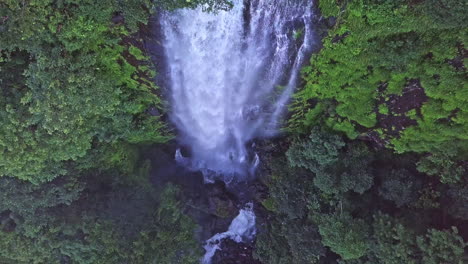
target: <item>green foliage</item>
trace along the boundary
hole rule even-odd
[[[348,264],[457,263],[467,255],[460,249],[466,246],[459,233],[443,231],[464,222],[450,220],[442,224],[437,216],[449,214],[461,220],[466,220],[467,211],[466,200],[466,186],[438,186],[426,176],[415,172],[415,162],[421,156],[413,154],[400,155],[387,151],[371,153],[366,145],[358,142],[350,142],[345,145],[341,138],[314,128],[310,137],[305,139],[294,138],[284,156],[264,160],[271,175],[264,180],[268,190],[268,197],[261,201],[267,211],[258,214],[266,216],[257,238],[255,256],[265,263],[338,263]],[[320,249],[320,245],[327,247],[341,257]],[[391,201],[397,206],[393,206],[386,201]],[[377,184],[373,185],[374,174]]]
[[[358,193],[363,193],[373,185],[373,177],[370,165],[372,158],[365,145],[354,144],[349,146],[349,149],[342,149],[345,144],[339,136],[328,133],[322,132],[318,129],[314,128],[307,141],[297,140],[291,145],[286,154],[289,162],[291,166],[307,168],[315,174],[314,183],[320,190],[328,194],[342,194],[351,190]]]
[[[417,235],[415,231],[405,226],[398,220],[382,214],[378,214],[375,218],[374,227],[374,238],[373,251],[380,263],[390,264],[407,263],[429,263],[433,264],[440,263],[452,263],[456,264],[463,263],[464,251],[466,244],[458,234],[457,228],[453,227],[451,231],[442,231],[433,229],[429,229],[425,235]]]
[[[294,40],[297,40],[301,38],[302,36],[303,38],[304,30],[302,27],[301,29],[295,30],[293,31],[293,35],[292,35]]]
[[[261,232],[257,238],[255,256],[264,263],[277,264],[302,263],[318,263],[320,257],[325,255],[325,249],[321,242],[317,227],[310,223],[298,220],[273,219],[265,232]]]
[[[136,24],[148,20],[147,1],[87,1],[77,4],[73,1],[51,1],[43,0],[21,4],[9,1],[0,3],[0,16],[7,19],[2,23],[3,31],[0,43],[2,61],[0,65],[0,80],[2,87],[0,98],[0,120],[3,125],[0,129],[0,176],[9,176],[37,183],[50,181],[59,176],[69,173],[77,161],[84,159],[93,149],[102,147],[108,144],[137,143],[160,143],[168,140],[166,130],[160,120],[144,112],[150,107],[160,107],[160,99],[153,94],[156,88],[148,71],[149,59],[136,47],[126,42],[126,37],[136,29]],[[125,17],[126,24],[112,24],[113,17],[122,10],[131,10],[140,15],[137,22],[131,17]],[[138,65],[130,64],[133,59],[140,61]]]
[[[332,16],[334,17],[338,16],[340,11],[340,7],[338,6],[337,1],[333,0],[325,0],[319,2],[319,7],[321,12],[323,16],[328,17]]]
[[[49,183],[42,185],[33,185],[33,184],[12,178],[3,177],[5,178],[0,178],[0,210],[9,210],[21,215],[24,217],[34,217],[36,210],[64,205],[69,205],[74,201],[78,199],[84,188],[83,184],[72,178],[59,178]]]
[[[309,218],[313,210],[318,210],[321,206],[317,192],[306,170],[298,168],[292,168],[288,166],[285,157],[275,159],[271,162],[272,166],[272,173],[267,183],[270,195],[268,199],[262,202],[269,211],[270,217],[263,231],[258,233],[256,244],[255,256],[264,263],[278,264],[301,263],[317,263],[320,257],[325,255],[325,249],[321,242],[317,227]]]
[[[340,136],[322,132],[318,128],[314,128],[311,133],[307,141],[296,141],[291,145],[286,154],[286,155],[291,166],[296,167],[300,167],[308,169],[316,174],[320,169],[320,168],[334,163],[338,161],[338,151],[345,145]]]
[[[155,1],[149,0],[124,0],[118,1],[118,5],[115,9],[117,13],[123,17],[125,23],[125,27],[129,29],[130,32],[136,32],[141,25],[146,25],[148,22],[148,13],[149,9],[153,7],[153,2]]]
[[[371,0],[342,1],[325,0],[318,3],[323,17],[323,26],[328,28],[328,35],[322,40],[323,48],[312,56],[309,66],[303,68],[304,87],[297,92],[292,103],[288,130],[294,137],[286,153],[287,161],[291,168],[275,169],[286,166],[276,160],[270,161],[271,176],[267,182],[270,194],[263,204],[275,218],[267,234],[259,236],[261,259],[268,263],[309,263],[305,261],[296,262],[289,249],[280,245],[292,244],[282,230],[292,230],[301,224],[306,231],[311,221],[317,225],[323,244],[339,255],[339,259],[328,253],[319,257],[319,263],[376,264],[462,263],[466,259],[466,243],[452,226],[464,227],[468,218],[466,175],[468,131],[468,96],[466,86],[466,29],[468,25],[465,2],[454,0],[435,1]],[[332,134],[330,130],[345,134],[351,141]],[[371,141],[367,146],[357,139]],[[388,148],[395,153],[386,152],[382,147]],[[281,233],[276,237],[271,230]]]
[[[177,199],[179,189],[173,185],[169,184],[165,188],[161,195],[160,205],[156,212],[152,228],[141,233],[139,239],[132,244],[135,248],[139,249],[132,259],[131,263],[162,263],[160,264],[187,263],[198,263],[201,256],[201,249],[200,245],[194,238],[194,230],[196,226],[190,218],[182,213],[180,203]]]
[[[423,253],[422,263],[430,264],[447,263],[462,264],[464,261],[464,256],[463,258],[465,248],[468,244],[464,242],[462,238],[458,234],[458,230],[453,227],[452,232],[435,230],[436,229],[431,229],[426,236],[422,237],[423,236],[418,237],[417,243]]]
[[[319,219],[319,231],[322,238],[322,243],[327,246],[334,252],[340,255],[345,260],[356,259],[365,255],[370,246],[368,239],[370,230],[365,222],[360,219],[355,219],[345,213],[344,214],[322,215]]]
[[[418,1],[414,2],[381,0],[377,1],[339,1],[330,0],[318,2],[323,15],[336,17],[336,25],[329,29],[328,36],[324,38],[322,50],[312,56],[311,65],[304,68],[303,75],[306,82],[305,87],[296,94],[296,100],[292,108],[294,113],[289,125],[292,131],[306,131],[308,127],[320,124],[345,133],[351,138],[374,131],[382,131],[381,136],[388,146],[399,152],[429,152],[433,153],[446,152],[457,160],[466,159],[468,134],[466,80],[466,60],[463,59],[465,52],[467,22],[465,9],[467,4],[462,1],[452,0],[438,1],[434,0]],[[324,103],[328,104],[326,111],[318,110]],[[318,111],[322,114],[321,118],[316,118]],[[452,176],[457,180],[459,172]],[[419,83],[414,87],[415,80]],[[442,179],[449,182],[454,180]]]
[[[446,195],[447,195],[446,199],[447,209],[448,213],[457,218],[465,220],[468,220],[468,187],[466,183],[465,185],[461,186],[456,186],[458,185],[451,186]]]
[[[379,262],[387,264],[398,264],[402,263],[413,264],[417,263],[418,254],[416,250],[416,238],[414,232],[408,229],[399,222],[385,214],[377,214],[374,218],[373,228],[374,232],[373,239],[375,243],[372,244],[372,249],[373,253],[379,261]]]
[[[308,132],[308,138],[295,137],[285,154],[265,161],[269,177],[262,179],[269,189],[257,219],[264,218],[255,244],[255,256],[266,264],[306,263],[391,264],[446,263],[461,264],[466,258],[466,243],[453,225],[464,226],[468,218],[466,173],[468,117],[466,79],[466,3],[454,0],[397,1],[383,0],[323,1],[318,4],[330,30],[323,42],[323,49],[312,57],[310,66],[304,68],[305,87],[296,94],[290,132]],[[140,146],[166,142],[170,137],[159,116],[151,116],[147,110],[153,108],[164,111],[153,80],[155,74],[136,31],[144,29],[153,8],[194,8],[200,6],[208,11],[227,10],[233,5],[228,0],[86,0],[34,0],[28,1],[0,0],[0,229],[0,263],[104,263],[198,263],[202,252],[194,236],[195,224],[184,212],[179,189],[172,184],[156,191],[148,181],[149,163],[140,156]],[[348,141],[328,130],[341,132],[351,139],[364,138],[372,132],[381,137],[379,142],[398,152],[423,153],[403,163],[407,156],[374,152],[362,142]],[[417,170],[440,179],[440,184],[414,172],[418,158]],[[301,30],[291,33],[290,38],[301,38]],[[221,209],[218,215],[227,216]]]
[[[309,173],[303,169],[293,168],[289,167],[284,159],[277,158],[272,168],[272,172],[268,184],[270,190],[271,190],[269,199],[270,203],[269,207],[271,211],[279,214],[285,216],[290,219],[302,219],[306,217],[310,209],[316,209],[320,207],[319,199],[316,194],[316,189],[314,186]],[[308,199],[304,199],[304,197],[308,197]]]
[[[348,150],[340,155],[339,161],[323,169],[317,173],[313,183],[321,190],[326,193],[332,193],[341,194],[350,191],[362,194],[372,186],[373,182],[373,174],[370,165],[372,161],[372,157],[368,151],[366,146],[357,144],[358,145],[350,145]]]
[[[40,248],[44,245],[42,245],[41,241],[34,242],[26,237],[20,236],[12,232],[8,232],[10,233],[0,231],[1,235],[0,241],[1,251],[1,259],[5,264],[16,263],[22,264],[25,263],[37,264],[46,263],[50,263],[54,264],[60,262],[48,262],[50,259],[50,252],[44,251]]]
[[[418,184],[413,177],[410,172],[404,169],[397,170],[391,170],[385,177],[382,181],[381,185],[379,189],[379,193],[384,199],[392,201],[399,207],[404,206],[413,202],[417,199],[417,186]]]
[[[176,201],[179,189],[172,185],[166,186],[160,195],[154,195],[155,190],[136,183],[122,185],[110,182],[111,178],[106,179],[102,182],[87,181],[86,187],[73,182],[69,182],[64,178],[59,178],[50,183],[37,186],[16,179],[0,178],[2,200],[0,204],[0,256],[9,263],[61,263],[65,260],[72,263],[197,263],[201,255],[199,244],[193,237],[195,226],[192,220],[182,213],[181,205]],[[99,186],[112,184],[103,189]],[[80,197],[80,191],[87,194]],[[100,178],[107,178],[105,174]]]
[[[441,182],[447,184],[456,183],[463,179],[461,178],[468,173],[463,166],[456,161],[454,157],[445,153],[436,153],[431,155],[424,157],[418,162],[417,167],[418,170],[432,176],[438,176]]]
[[[376,214],[374,224],[374,233],[373,238],[375,242],[372,248],[373,253],[380,263],[390,264],[405,263],[454,263],[456,264],[463,263],[464,249],[467,245],[458,234],[457,228],[453,227],[451,231],[443,231],[434,229],[430,229],[423,235],[418,235],[416,231],[404,225],[401,221],[384,214]]]
[[[109,245],[106,236],[98,236],[97,240],[82,240],[86,236],[91,236],[98,231],[100,224],[89,218],[85,211],[80,211],[80,207],[77,203],[80,194],[83,190],[83,186],[78,185],[63,178],[59,178],[50,183],[37,186],[15,179],[1,178],[3,198],[0,207],[2,214],[2,223],[6,223],[0,232],[0,242],[1,246],[0,256],[9,260],[8,263],[60,263],[61,258],[71,258],[78,263],[85,263],[89,260],[98,263],[98,258],[105,255],[107,250],[112,251],[113,247]]]
[[[446,27],[466,26],[466,5],[463,1],[443,0],[439,1],[435,0],[427,0],[423,7],[426,12],[427,16],[431,22],[444,25],[445,23]]]

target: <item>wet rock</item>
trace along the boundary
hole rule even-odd
[[[325,24],[327,28],[331,28],[335,26],[336,22],[337,19],[334,17],[329,17],[324,19],[324,24]]]
[[[116,13],[112,18],[112,23],[116,25],[121,25],[125,23],[125,20],[123,14],[119,13]]]
[[[408,127],[417,125],[417,121],[407,116],[407,112],[414,109],[417,115],[421,116],[421,107],[428,99],[428,98],[418,79],[413,79],[408,81],[408,82],[403,90],[401,95],[395,94],[391,94],[386,98],[382,96],[387,88],[387,84],[383,84],[378,89],[381,95],[378,101],[379,104],[384,104],[389,108],[389,113],[385,114],[378,112],[377,107],[375,111],[377,115],[378,127],[382,128],[387,136],[398,138],[401,132]],[[381,144],[378,140],[374,142],[377,144]],[[377,137],[373,138],[377,140]]]
[[[224,239],[221,243],[221,249],[216,252],[212,260],[212,264],[261,264],[261,262],[253,258],[253,246],[245,243],[237,243],[229,239]]]
[[[427,96],[419,81],[419,80],[414,79],[410,80],[403,90],[402,94],[401,96],[397,95],[390,95],[388,106],[391,111],[398,114],[403,114],[413,109],[420,109],[424,103],[428,100]]]
[[[152,116],[160,116],[160,113],[157,108],[153,107],[151,107],[147,109],[147,113]]]
[[[371,131],[366,134],[367,135],[361,136],[358,138],[365,141],[368,141],[372,147],[376,150],[380,150],[385,148],[385,147],[388,143],[386,140],[381,137],[378,133],[374,131]]]
[[[4,232],[12,232],[14,231],[16,227],[16,223],[12,217],[12,213],[13,214],[10,210],[7,210],[0,213],[0,229]]]
[[[218,217],[225,218],[230,218],[234,217],[237,213],[237,209],[234,204],[232,200],[221,198],[223,197],[210,197],[209,201],[210,203],[210,212],[211,212]]]

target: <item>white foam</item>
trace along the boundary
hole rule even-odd
[[[224,239],[230,239],[238,243],[245,241],[248,241],[254,238],[256,233],[255,224],[255,215],[253,209],[253,205],[250,203],[246,205],[246,208],[240,210],[239,215],[235,218],[234,218],[226,232],[216,234],[205,242],[204,248],[206,252],[202,260],[202,264],[210,264],[212,258],[216,252],[216,251],[221,249],[220,242]]]
[[[311,49],[313,39],[312,16],[312,1],[306,0],[287,1],[283,0],[254,0],[250,1],[234,0],[233,10],[207,13],[200,10],[182,10],[163,14],[161,20],[164,36],[164,44],[167,60],[171,97],[171,118],[181,133],[182,143],[191,146],[193,152],[190,161],[184,160],[184,165],[204,172],[205,180],[210,181],[223,174],[223,180],[228,181],[239,175],[246,175],[256,163],[254,155],[249,156],[245,146],[246,142],[260,136],[270,136],[276,133],[281,116],[295,87],[300,69]],[[303,31],[303,41],[298,41],[293,37],[294,31]],[[250,11],[248,23],[244,23],[244,10]],[[277,85],[284,85],[283,91],[278,91]]]

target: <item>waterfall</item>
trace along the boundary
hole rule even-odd
[[[241,180],[252,173],[252,169],[259,161],[257,154],[248,152],[246,145],[252,138],[273,136],[281,125],[282,115],[296,84],[300,68],[310,52],[314,41],[312,23],[312,0],[233,0],[234,5],[231,10],[212,13],[203,12],[201,8],[194,10],[186,9],[163,13],[161,17],[162,31],[164,35],[164,47],[167,60],[168,75],[171,97],[171,118],[179,131],[181,144],[189,147],[191,151],[190,157],[184,157],[179,151],[176,157],[183,165],[194,170],[201,170],[207,183],[219,177],[226,182]]]

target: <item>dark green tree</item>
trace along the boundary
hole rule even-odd
[[[277,264],[298,263],[318,263],[319,258],[325,255],[325,249],[321,242],[321,239],[316,225],[309,217],[321,208],[321,203],[308,171],[301,168],[288,167],[286,158],[276,158],[271,163],[271,174],[266,183],[269,188],[269,197],[263,201],[263,205],[267,209],[270,216],[261,232],[259,232],[256,242],[255,256],[265,263]]]
[[[457,218],[465,220],[468,220],[468,187],[466,184],[462,186],[452,185],[446,193],[446,195],[444,203],[448,206],[446,206],[448,213]]]
[[[379,188],[379,193],[383,198],[387,200],[392,201],[399,207],[407,205],[415,201],[418,197],[418,185],[420,185],[418,181],[408,170],[404,169],[393,169],[386,173]]]
[[[464,242],[462,238],[458,234],[457,228],[453,227],[451,231],[441,231],[433,229],[429,230],[425,236],[419,236],[417,239],[417,243],[423,254],[422,261],[424,263],[430,264],[447,263],[461,264],[464,263],[464,252],[468,244]]]
[[[425,156],[419,161],[417,165],[417,169],[421,172],[428,174],[428,175],[438,177],[442,183],[450,184],[460,182],[463,178],[468,173],[462,164],[462,161],[457,161],[456,158],[448,153],[442,153],[437,153]]]
[[[294,167],[300,167],[307,168],[315,174],[314,180],[314,184],[322,191],[329,194],[342,194],[351,190],[358,193],[362,193],[369,189],[373,183],[373,175],[370,166],[372,158],[366,146],[362,144],[353,144],[346,148],[342,148],[345,144],[339,136],[328,133],[315,128],[310,135],[308,140],[295,140],[286,153],[290,165]]]
[[[139,49],[128,42],[129,35],[137,29],[136,24],[141,25],[147,22],[149,15],[149,1],[88,1],[84,2],[43,0],[31,2],[0,1],[0,16],[2,20],[0,75],[2,90],[0,101],[0,120],[3,125],[0,129],[0,176],[8,176],[39,183],[50,181],[59,176],[69,174],[78,160],[83,160],[94,149],[109,150],[105,145],[116,144],[160,143],[169,140],[164,125],[157,117],[151,116],[144,111],[150,107],[160,107],[160,100],[154,93],[157,87],[153,83],[154,72],[150,70],[151,64],[148,57],[137,54]],[[112,23],[112,19],[123,9],[131,7],[140,14],[140,18],[130,17],[124,18],[129,24]]]
[[[370,230],[366,223],[361,219],[356,219],[347,213],[341,214],[325,214],[320,216],[318,223],[320,235],[322,236],[322,243],[333,251],[341,256],[344,260],[357,259],[366,255],[370,247],[369,239],[370,235]]]
[[[419,263],[418,261],[419,255],[416,244],[416,235],[413,231],[408,229],[395,219],[385,214],[375,214],[374,219],[373,228],[374,230],[372,246],[372,251],[380,263],[391,264],[397,264],[402,263],[415,264]]]
[[[312,130],[308,139],[304,140],[297,140],[292,143],[286,154],[290,165],[294,167],[300,167],[308,169],[313,172],[316,173],[326,166],[336,163],[338,159],[339,150],[343,148],[345,144],[340,136],[324,132],[317,127],[312,129]]]
[[[364,1],[321,1],[319,5],[325,17],[335,16],[327,19],[329,28],[327,36],[323,40],[323,48],[311,57],[311,65],[304,68],[305,87],[297,93],[290,125],[291,131],[306,131],[312,126],[320,125],[345,133],[351,138],[370,135],[379,138],[381,143],[401,153],[406,152],[431,153],[448,152],[457,160],[464,158],[462,153],[467,153],[467,96],[465,87],[466,79],[466,60],[463,60],[466,44],[465,31],[467,24],[465,3],[455,0],[431,0],[408,3],[407,1]],[[457,180],[457,175],[447,176]]]

